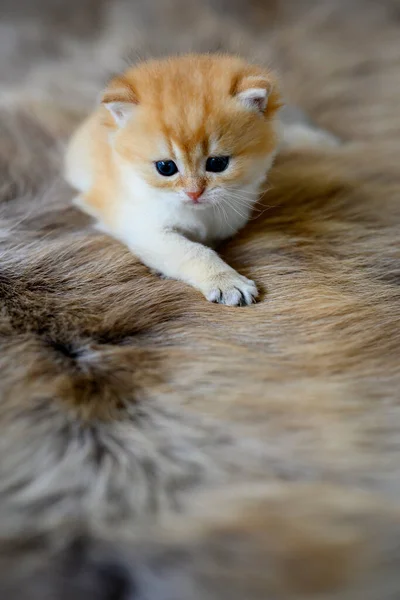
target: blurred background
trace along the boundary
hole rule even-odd
[[[259,520],[250,520],[249,539],[254,539],[255,568],[249,557],[244,567],[237,552],[238,576],[244,587],[238,589],[224,558],[219,581],[213,561],[208,570],[219,600],[272,597],[264,550],[271,552],[271,540],[283,570],[272,572],[292,585],[296,563],[300,589],[310,583],[302,568],[312,575],[320,557],[322,577],[339,592],[330,598],[356,598],[341,594],[329,567],[346,562],[343,550],[351,538],[355,565],[366,547],[366,574],[372,573],[369,550],[375,551],[376,532],[381,532],[383,575],[374,588],[367,582],[357,597],[366,600],[399,598],[398,572],[399,520],[392,540],[392,526],[374,525],[367,538],[337,537],[332,521],[314,546],[298,535],[307,520],[313,537],[318,491],[298,497],[288,483],[318,481],[377,491],[397,501],[399,494],[399,269],[400,1],[387,0],[0,0],[0,123],[1,283],[0,481],[0,598],[23,600],[24,596],[2,592],[4,573],[19,584],[26,547],[27,531],[53,532],[38,549],[60,544],[64,519],[69,537],[71,516],[100,529],[110,517],[112,536],[118,521],[123,534],[148,508],[151,521],[159,505],[181,506],[188,489],[250,477],[287,484],[291,504],[281,519],[282,533],[295,531],[296,544],[284,555],[280,528],[263,517],[264,540],[259,547]],[[134,61],[152,55],[215,50],[234,52],[279,70],[286,99],[345,142],[336,152],[303,152],[281,157],[272,173],[267,210],[222,251],[230,264],[250,270],[269,294],[251,311],[216,312],[192,291],[152,276],[125,249],[98,233],[71,207],[71,191],[59,181],[63,143],[92,107],[109,77]],[[387,568],[393,568],[395,594],[381,592]],[[2,543],[11,533],[22,541],[11,554]],[[339,523],[358,523],[358,496],[349,515]],[[234,538],[222,534],[221,548],[235,551]],[[197,598],[181,589],[169,598]],[[90,418],[104,408],[106,424]],[[249,526],[240,520],[235,535]],[[342,506],[342,487],[335,499]],[[40,593],[33,598],[55,600]]]
[[[287,98],[307,110],[319,123],[345,138],[364,141],[372,136],[381,138],[400,129],[396,97],[399,83],[398,66],[400,51],[399,37],[400,3],[395,0],[145,0],[0,0],[0,75],[2,103],[19,102],[23,91],[23,101],[41,102],[49,100],[65,110],[65,117],[88,110],[109,75],[140,57],[194,50],[209,51],[220,50],[237,52],[256,61],[268,64],[280,70]]]

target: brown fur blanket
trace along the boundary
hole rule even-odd
[[[392,600],[400,598],[400,330],[400,167],[400,10],[397,0],[221,0],[217,1],[149,0],[1,0],[0,58],[0,597],[9,600],[146,600],[332,599]],[[264,290],[259,304],[242,309],[209,304],[196,291],[180,283],[156,278],[119,243],[95,231],[88,219],[71,206],[72,193],[60,178],[61,156],[69,134],[91,106],[108,75],[121,66],[121,60],[145,53],[219,49],[236,50],[279,67],[287,96],[345,142],[339,149],[289,152],[281,155],[270,177],[270,188],[246,231],[220,249],[229,262]]]

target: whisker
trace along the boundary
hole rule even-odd
[[[230,207],[236,212],[240,214],[238,211],[241,206],[246,206],[246,208],[252,208],[247,220],[250,221],[257,219],[263,214],[267,211],[275,207],[275,205],[269,205],[261,204],[262,208],[259,208],[255,206],[251,207],[246,203],[237,205],[237,199],[229,203]],[[246,215],[241,215],[244,219]],[[238,210],[235,210],[235,206],[236,208]],[[227,203],[230,201],[226,201]]]
[[[260,202],[248,202],[248,201],[243,199],[243,198],[231,196],[227,201],[227,202],[231,202],[237,205],[246,209],[251,209],[255,208],[259,203],[263,208],[264,204]]]
[[[248,208],[256,209],[261,210],[265,208],[265,203],[261,201],[257,201],[249,202],[239,197],[233,197],[233,196],[229,199],[242,206]]]
[[[243,197],[254,198],[256,198],[261,194],[257,193],[251,192],[244,190],[230,189],[226,189],[226,191],[230,194],[239,195]]]
[[[235,209],[235,205],[232,203],[229,204],[230,208],[231,208],[243,219],[247,219],[247,216],[243,214],[239,211],[237,205]]]
[[[234,198],[242,201],[243,203],[248,205],[261,203],[262,204],[261,200],[258,199],[259,195],[253,197],[249,196],[247,198],[244,194],[237,192],[228,191],[230,198]]]
[[[231,226],[228,219],[228,216],[221,202],[214,205],[219,208],[218,209],[222,217],[226,224],[231,230],[234,234],[236,231],[236,229]]]

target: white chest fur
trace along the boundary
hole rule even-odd
[[[252,200],[230,203],[228,194],[225,201],[201,205],[184,204],[172,193],[158,193],[150,188],[139,178],[129,172],[129,177],[124,177],[125,185],[121,186],[121,195],[118,202],[119,210],[117,221],[117,229],[113,234],[132,247],[136,240],[144,240],[145,236],[149,236],[149,241],[153,233],[160,231],[174,230],[181,233],[189,239],[210,245],[232,236],[247,223],[252,209]],[[256,199],[256,190],[253,188],[252,195],[242,197]]]

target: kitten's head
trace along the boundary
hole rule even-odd
[[[111,82],[103,97],[105,123],[113,130],[110,139],[119,165],[132,185],[140,186],[164,202],[182,203],[197,207],[241,197],[248,202],[255,199],[253,195],[265,178],[276,151],[278,140],[274,116],[282,103],[274,75],[235,57],[220,55],[188,55],[180,57],[142,63]]]

